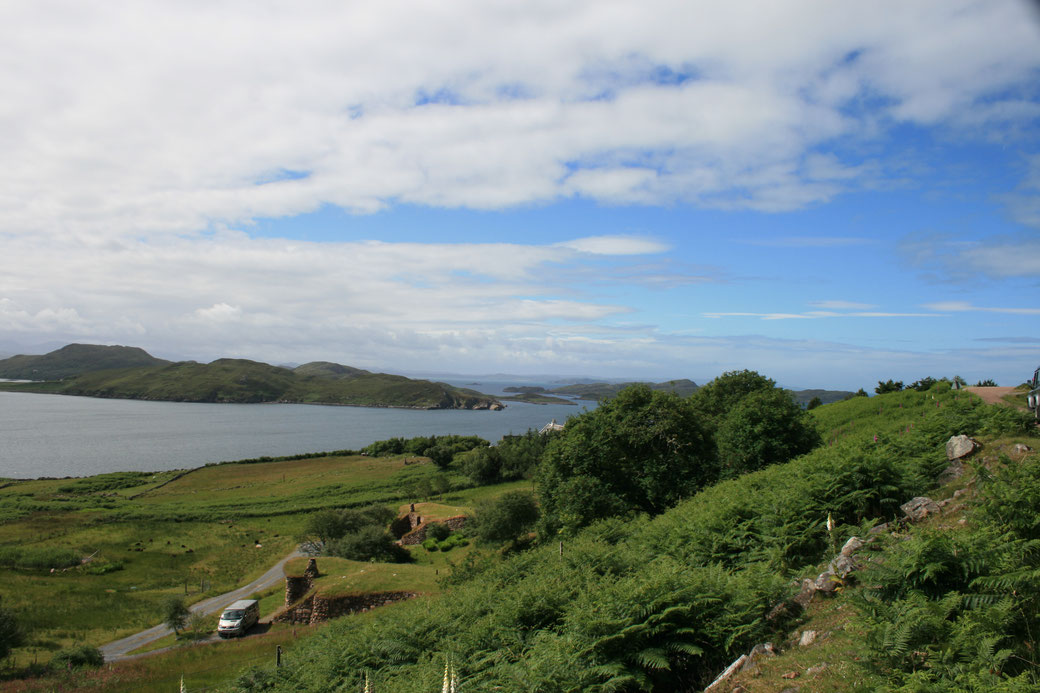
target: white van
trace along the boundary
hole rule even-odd
[[[229,605],[221,615],[218,624],[218,634],[222,637],[243,636],[259,619],[259,604],[257,600],[239,600]]]

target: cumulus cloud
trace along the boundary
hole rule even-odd
[[[854,6],[807,0],[770,8],[748,2],[694,4],[672,0],[509,4],[473,0],[451,3],[263,3],[239,1],[216,3],[15,3],[0,9],[0,38],[8,58],[0,68],[0,160],[0,233],[128,235],[193,232],[213,225],[304,213],[327,203],[365,214],[402,202],[433,206],[496,209],[575,196],[610,203],[680,202],[709,207],[789,210],[820,202],[878,178],[886,165],[855,153],[830,151],[833,141],[854,143],[893,123],[938,124],[980,133],[990,121],[1013,125],[1035,117],[1035,106],[1021,90],[1038,68],[1034,24],[1020,3],[965,0]]]

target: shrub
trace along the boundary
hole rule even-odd
[[[104,658],[100,650],[93,646],[85,644],[60,650],[53,656],[51,663],[53,668],[71,669],[85,667],[101,667],[104,663]]]
[[[426,536],[437,541],[442,541],[448,538],[452,533],[450,528],[446,524],[438,522],[434,522],[427,525]]]
[[[434,552],[439,550],[439,543],[436,539],[428,538],[422,544],[425,550],[430,552]]]
[[[530,493],[519,491],[511,491],[494,500],[478,506],[474,520],[475,532],[478,538],[487,543],[500,543],[515,540],[530,530],[538,519],[539,513],[536,501]]]
[[[366,561],[371,560],[392,563],[402,563],[412,561],[411,556],[407,549],[395,543],[395,539],[387,530],[375,525],[368,525],[355,532],[346,535],[329,543],[326,548],[329,555],[359,561]]]
[[[13,611],[4,607],[0,603],[0,660],[4,659],[10,652],[14,648],[24,644],[25,638],[25,633],[18,619]]]

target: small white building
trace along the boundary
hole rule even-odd
[[[554,418],[552,420],[540,429],[539,432],[541,434],[545,434],[551,432],[559,431],[564,429],[564,424],[559,424]]]

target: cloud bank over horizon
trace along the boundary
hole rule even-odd
[[[0,65],[0,258],[0,343],[28,345],[65,340],[132,344],[177,357],[241,356],[271,361],[335,360],[367,368],[705,378],[742,367],[808,385],[856,387],[862,379],[954,374],[1011,380],[1035,357],[1022,343],[1040,306],[1040,19],[1031,4],[1012,0],[842,5],[816,0],[780,4],[655,2],[506,3],[473,1],[445,4],[254,3],[28,3],[0,8],[0,35],[8,57]],[[972,337],[1007,337],[983,347]],[[966,317],[976,335],[959,334]]]

